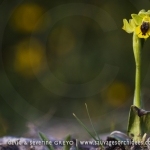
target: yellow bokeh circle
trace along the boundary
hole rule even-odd
[[[43,63],[44,55],[44,48],[42,44],[38,41],[34,39],[34,41],[32,38],[32,43],[30,43],[29,39],[26,39],[20,42],[20,43],[16,45],[15,49],[15,53],[14,66],[15,71],[23,75],[24,76],[31,77],[35,74],[33,73],[39,73],[44,67],[42,61]],[[34,68],[34,72],[33,70]]]
[[[23,4],[21,5],[17,8],[16,9],[12,15],[11,20],[11,25],[14,29],[19,31],[20,32],[33,32],[31,31],[35,30],[35,25],[37,30],[38,29],[39,29],[41,25],[39,24],[38,23],[39,27],[39,28],[36,26],[38,21],[41,17],[43,13],[43,9],[38,5],[33,3],[26,3],[28,4]]]
[[[116,82],[115,82],[108,88],[107,89],[105,95],[106,100],[113,106],[116,107],[120,106],[124,103],[129,99],[131,95],[131,91],[130,87],[126,84],[122,82],[118,81]]]

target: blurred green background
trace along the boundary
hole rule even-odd
[[[84,104],[87,103],[93,122],[98,132],[102,134],[116,130],[126,131],[127,117],[130,106],[132,102],[134,91],[134,84],[135,66],[132,47],[132,34],[127,34],[121,29],[123,25],[123,18],[130,19],[132,13],[137,13],[142,9],[150,9],[150,1],[146,0],[80,0],[58,0],[54,1],[46,0],[12,0],[1,1],[0,10],[1,55],[0,78],[0,136],[8,135],[32,137],[36,135],[38,130],[42,131],[57,138],[65,137],[69,132],[75,136],[87,137],[87,134],[77,122],[71,114],[74,113],[89,127],[89,123]],[[150,109],[150,105],[149,101],[150,95],[150,72],[149,70],[150,42],[148,38],[142,51],[142,97],[144,101],[145,109]]]

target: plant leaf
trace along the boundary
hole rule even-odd
[[[131,14],[132,17],[136,25],[141,25],[142,23],[143,18],[140,16],[136,14]]]
[[[63,150],[70,150],[71,145],[67,144],[65,144],[63,148]],[[65,139],[65,141],[70,141],[71,140],[71,136],[69,134]]]
[[[43,133],[39,132],[39,136],[41,139],[41,140],[45,141],[49,141],[49,140]],[[46,145],[49,150],[55,150],[53,146],[51,145]]]
[[[146,111],[146,114],[142,116],[141,117],[142,123],[143,133],[145,133],[150,134],[150,112],[148,111]]]
[[[85,104],[87,113],[92,127],[94,132],[97,137],[100,142],[101,140],[96,131],[92,122],[88,109],[86,102]]]
[[[96,131],[92,122],[89,112],[86,102],[85,104],[87,113],[92,127],[94,132],[97,137],[98,140],[101,141],[102,141]],[[100,145],[101,149],[103,146],[104,145]]]
[[[128,128],[127,133],[128,131],[128,136],[132,137],[135,141],[141,141],[143,136],[145,133],[149,134],[150,132],[150,112],[148,111],[142,110],[144,109],[139,109],[139,108],[133,105],[132,105],[130,109],[128,124]]]
[[[89,134],[95,141],[98,141],[94,136],[89,130],[80,120],[73,112],[73,115],[81,125]]]

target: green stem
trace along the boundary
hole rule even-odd
[[[135,59],[136,68],[135,87],[135,92],[133,105],[138,106],[136,107],[141,108],[141,39],[139,38],[138,37],[135,32],[133,35],[133,47]]]

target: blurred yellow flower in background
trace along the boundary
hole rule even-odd
[[[121,105],[126,101],[128,100],[131,95],[131,91],[130,87],[126,84],[122,83],[124,82],[116,81],[118,82],[115,82],[106,90],[105,97],[109,103],[110,104],[115,107],[117,107]]]
[[[16,9],[13,14],[11,20],[11,27],[12,25],[14,29],[19,31],[20,32],[26,32],[24,33],[32,32],[36,24],[42,15],[43,14],[43,10],[39,5],[32,3],[26,3],[28,4],[23,4],[21,5],[17,8]],[[40,26],[39,27],[40,29]]]
[[[38,41],[34,39],[31,44],[30,44],[28,39],[22,41],[16,46],[16,50],[14,62],[14,69],[18,72],[24,76],[28,77],[32,77],[34,74],[39,72],[44,68],[42,62],[44,58],[44,48],[42,44]],[[33,70],[34,68],[34,72],[33,74]]]

